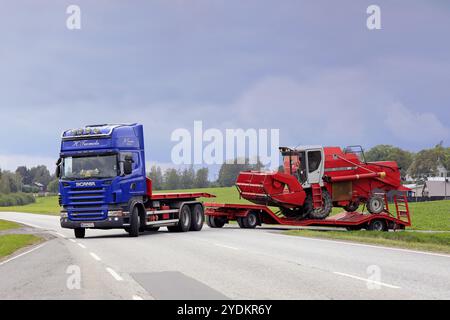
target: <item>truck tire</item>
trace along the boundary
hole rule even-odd
[[[237,219],[236,219],[238,224],[240,228],[245,228],[245,226],[243,222],[243,218],[241,217],[237,217]]]
[[[179,215],[179,220],[177,225],[173,226],[168,226],[167,229],[171,232],[188,232],[191,227],[192,220],[191,217],[191,211],[188,205],[184,205],[180,210]]]
[[[383,197],[378,195],[372,195],[367,201],[367,208],[370,213],[375,214],[379,214],[383,212],[385,207],[385,202]]]
[[[375,231],[384,232],[388,231],[388,228],[386,222],[383,220],[377,219],[370,221],[368,229],[371,231]]]
[[[128,231],[130,237],[137,237],[139,236],[140,222],[139,210],[137,206],[134,206],[130,217],[130,226],[127,231]]]
[[[203,207],[201,204],[197,204],[193,206],[193,207],[191,215],[191,224],[190,231],[199,231],[202,229],[204,222],[205,219]]]
[[[354,211],[358,210],[360,204],[358,203],[360,202],[350,202],[348,205],[343,207],[347,212],[356,212]]]
[[[259,223],[259,218],[256,212],[250,211],[247,215],[247,216],[242,218],[242,221],[245,228],[254,229]]]
[[[332,210],[332,200],[327,190],[322,190],[323,207],[314,209],[313,206],[313,201],[312,196],[310,193],[307,197],[305,201],[305,212],[307,212],[309,216],[309,218],[322,220],[328,217],[330,214]]]
[[[75,228],[74,231],[75,237],[78,238],[84,238],[85,236],[85,228]]]
[[[221,228],[225,225],[226,221],[223,217],[221,217],[207,216],[207,223],[210,228]]]

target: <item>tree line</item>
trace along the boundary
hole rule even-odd
[[[240,171],[264,169],[259,161],[255,164],[250,164],[247,158],[241,163],[236,159],[231,163],[224,163],[220,168],[217,179],[212,181],[208,178],[209,172],[208,168],[201,168],[196,170],[192,167],[177,170],[173,168],[163,170],[158,166],[152,166],[147,174],[152,180],[154,190],[169,190],[214,187],[226,187],[233,186]],[[437,176],[440,165],[446,170],[450,170],[450,149],[441,143],[432,148],[423,150],[415,153],[390,145],[378,145],[365,152],[365,161],[395,161],[399,164],[403,178],[418,180],[430,176]],[[19,166],[14,172],[0,169],[0,194],[6,194],[22,192],[29,193],[37,193],[41,189],[53,193],[58,193],[58,181],[54,174],[51,174],[45,165],[40,165],[33,167]]]

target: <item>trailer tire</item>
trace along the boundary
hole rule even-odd
[[[191,215],[191,224],[190,231],[199,231],[202,229],[204,222],[205,219],[203,207],[201,204],[197,204],[193,206],[193,209]]]
[[[247,215],[247,216],[242,218],[242,221],[245,228],[252,229],[256,228],[256,227],[259,223],[259,218],[256,212],[250,211]]]
[[[226,221],[224,218],[220,217],[208,216],[207,219],[207,223],[210,228],[221,228],[225,225]]]
[[[372,195],[367,201],[367,207],[368,211],[372,214],[379,214],[383,212],[384,211],[385,203],[384,199],[382,196],[376,195]]]
[[[384,220],[376,219],[374,220],[372,220],[369,224],[369,228],[367,228],[371,231],[387,232],[388,230],[388,228],[386,223]]]
[[[171,232],[188,232],[191,227],[192,220],[191,217],[191,211],[188,205],[183,205],[180,210],[179,213],[179,220],[177,225],[173,226],[168,226],[167,229]]]
[[[245,228],[245,226],[243,222],[243,218],[241,217],[237,217],[237,218],[236,220],[240,228]]]
[[[78,238],[84,238],[85,236],[85,228],[75,228],[74,231],[75,237]]]
[[[130,220],[130,225],[128,228],[127,232],[128,232],[130,237],[138,237],[139,235],[139,230],[141,226],[140,223],[139,209],[138,206],[134,206],[131,213]]]

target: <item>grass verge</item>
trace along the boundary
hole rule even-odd
[[[7,235],[0,235],[0,258],[10,255],[16,251],[24,247],[35,244],[41,241],[41,238],[34,235],[26,234],[9,234]]]
[[[350,232],[346,231],[324,231],[302,230],[291,230],[283,232],[287,235],[338,240],[352,241],[371,244],[410,249],[415,250],[430,251],[450,254],[450,233],[441,233],[409,232],[382,232],[354,231]]]
[[[0,231],[13,229],[17,229],[21,227],[21,225],[17,223],[3,220],[0,220]]]
[[[40,197],[36,198],[36,202],[32,204],[17,206],[0,207],[0,212],[16,212],[33,213],[40,214],[55,215],[59,215],[60,212],[60,208],[58,204],[58,196],[50,196],[48,197]]]

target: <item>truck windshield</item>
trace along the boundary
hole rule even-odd
[[[63,170],[62,179],[75,179],[98,178],[109,178],[114,177],[118,175],[118,166],[117,155],[99,155],[95,156],[69,157],[63,158]]]

